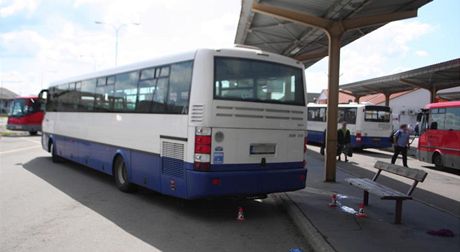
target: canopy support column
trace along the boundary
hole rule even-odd
[[[389,106],[390,104],[390,99],[391,93],[384,93],[385,97],[385,106]]]
[[[339,22],[332,26],[332,29],[326,30],[329,40],[329,67],[328,90],[327,117],[327,130],[326,141],[325,164],[325,182],[336,182],[336,167],[337,145],[337,125],[338,105],[339,83],[340,56],[341,40],[343,33],[343,29]]]

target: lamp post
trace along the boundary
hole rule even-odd
[[[111,23],[108,23],[100,21],[95,21],[95,24],[106,25],[107,25],[113,28],[115,32],[115,66],[117,66],[118,50],[118,42],[119,32],[122,27],[129,25],[135,25],[137,26],[141,24],[139,23],[124,23],[117,26]]]

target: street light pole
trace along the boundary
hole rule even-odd
[[[117,66],[118,54],[119,35],[119,31],[120,31],[122,27],[129,25],[135,25],[137,26],[141,24],[139,23],[124,23],[117,26],[111,23],[108,23],[100,21],[95,21],[95,24],[108,25],[114,29],[115,33],[115,66]]]

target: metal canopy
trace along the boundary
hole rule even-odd
[[[340,48],[345,45],[365,35],[387,23],[394,21],[417,16],[417,9],[432,0],[323,0],[319,1],[311,0],[242,0],[242,9],[235,40],[236,44],[241,44],[259,47],[260,49],[280,54],[294,58],[304,63],[307,68],[325,56],[329,55],[328,91],[326,148],[325,155],[325,181],[334,182],[336,177],[337,115],[339,86]]]
[[[340,89],[356,97],[360,97],[372,94],[382,93],[388,95],[395,93],[411,90],[415,88],[424,88],[435,94],[439,90],[460,86],[460,58],[412,70],[404,72],[372,79],[341,85]]]
[[[309,16],[320,25],[328,26],[327,21],[341,21],[345,32],[340,41],[342,47],[392,21],[416,16],[417,9],[432,0],[323,0],[319,1],[309,0],[242,0],[242,8],[236,36],[235,43],[258,47],[263,50],[273,52],[294,58],[304,63],[308,67],[328,55],[328,38],[324,30],[317,26],[307,26],[297,23],[302,14]],[[277,13],[290,14],[291,20],[278,18]],[[315,16],[322,20],[314,20]],[[272,15],[267,15],[268,11]],[[300,13],[300,17],[295,16]]]

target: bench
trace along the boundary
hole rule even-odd
[[[405,200],[411,200],[412,196],[411,195],[419,182],[423,182],[428,174],[422,170],[409,168],[387,163],[378,160],[373,167],[379,170],[372,179],[364,178],[351,178],[345,179],[349,184],[364,190],[364,194],[363,201],[364,205],[368,205],[369,197],[369,193],[379,196],[383,200],[396,200],[395,215],[395,224],[400,224],[402,215],[402,202]],[[412,185],[406,193],[401,192],[388,187],[377,182],[376,181],[382,171],[384,171],[404,177],[411,179],[414,181]]]

